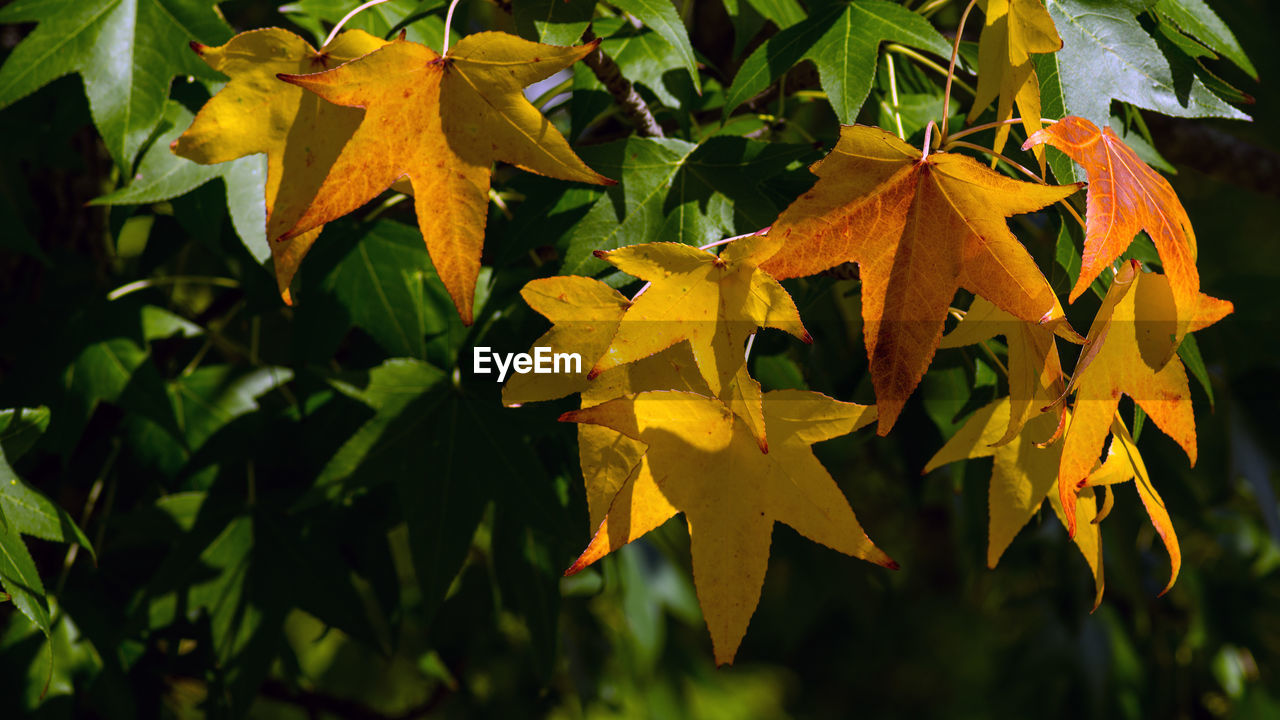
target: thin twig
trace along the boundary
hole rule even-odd
[[[614,60],[605,54],[601,48],[597,48],[583,58],[583,62],[590,68],[618,105],[636,126],[636,134],[642,137],[665,137],[661,127],[656,121],[647,105],[637,92],[631,82],[624,77]],[[597,38],[589,27],[584,36],[584,41],[591,42]]]
[[[389,0],[369,0],[346,14],[332,29],[322,45],[322,49],[330,44],[345,24],[353,17],[364,10],[388,1]]]
[[[1024,166],[1012,160],[1003,154],[997,153],[990,149],[969,142],[952,139],[945,147],[965,147],[988,155],[1003,161],[1024,174],[1039,184],[1048,185],[1046,180]],[[1065,198],[1059,202],[1076,220],[1082,228],[1086,228],[1086,223],[1073,206],[1072,207]]]
[[[982,131],[1007,125],[1022,123],[1024,118],[1016,117],[1001,121],[989,122],[967,128],[953,134],[949,138],[950,141],[956,141],[963,137]],[[1050,125],[1058,121],[1055,119],[1040,118],[1041,125]]]

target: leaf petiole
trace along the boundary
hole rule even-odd
[[[327,47],[334,39],[344,25],[353,17],[364,10],[388,1],[389,0],[370,0],[353,9],[342,18],[339,21],[331,30],[328,36],[326,37],[321,49]],[[447,32],[445,42],[447,43]]]
[[[1002,121],[989,122],[967,128],[951,135],[948,140],[953,142],[963,137],[982,131],[995,128],[1002,126],[1022,123],[1023,119],[1019,117],[1015,117]],[[1058,121],[1055,119],[1040,118],[1040,122],[1044,125],[1049,125]]]
[[[962,14],[957,29],[953,45],[944,93],[944,97],[940,138],[945,142],[947,136],[950,99],[950,91],[954,78],[959,46],[968,16],[976,4],[977,0],[970,0]]]

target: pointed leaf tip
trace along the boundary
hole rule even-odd
[[[203,56],[206,49],[209,47],[201,43],[194,41],[189,42],[189,46],[193,52],[194,52],[198,55]]]
[[[594,256],[600,259],[607,259],[609,252],[604,250],[597,249],[592,252]]]

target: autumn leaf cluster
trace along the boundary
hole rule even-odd
[[[1095,607],[1104,600],[1103,524],[1131,483],[1171,562],[1165,592],[1177,581],[1183,558],[1172,519],[1137,444],[1147,421],[1197,463],[1197,416],[1187,370],[1210,390],[1194,334],[1234,312],[1232,302],[1202,293],[1195,228],[1151,147],[1138,108],[1173,116],[1246,118],[1234,105],[1248,99],[1200,63],[1221,56],[1253,75],[1252,65],[1215,15],[1186,0],[1098,5],[1086,0],[974,0],[943,37],[924,8],[878,0],[730,4],[741,63],[714,83],[676,8],[665,2],[508,2],[519,35],[491,30],[425,37],[411,12],[380,26],[367,9],[362,30],[309,20],[334,30],[318,47],[288,29],[259,27],[232,35],[210,3],[95,2],[60,15],[19,0],[0,10],[0,22],[40,22],[0,70],[0,108],[63,74],[79,73],[115,174],[133,179],[93,202],[114,207],[168,203],[216,176],[225,180],[234,229],[273,276],[277,304],[305,319],[331,297],[360,295],[391,320],[350,318],[393,356],[361,383],[337,372],[297,378],[366,409],[283,517],[329,502],[341,507],[388,483],[417,514],[403,523],[428,618],[451,592],[478,525],[497,526],[523,502],[519,481],[486,495],[491,477],[520,475],[487,433],[491,424],[526,422],[545,401],[573,428],[588,525],[556,515],[583,542],[536,560],[572,577],[681,514],[688,530],[693,582],[718,665],[734,661],[762,595],[776,522],[821,545],[891,571],[906,548],[877,546],[871,536],[899,519],[856,514],[837,479],[857,481],[858,470],[824,464],[821,443],[858,432],[871,445],[899,429],[940,357],[957,353],[997,375],[995,400],[954,409],[955,431],[912,471],[990,457],[985,561],[991,569],[1048,503],[1093,579]],[[17,477],[0,494],[0,579],[16,608],[50,638],[56,622],[25,536],[90,547],[71,516]],[[465,345],[525,307],[486,303],[491,293],[518,288],[524,305],[550,324],[532,346],[582,358],[580,372],[514,375],[482,408],[464,388]],[[97,33],[124,32],[123,6],[150,17],[135,36],[214,90],[193,116],[138,65],[128,81],[113,77],[94,53],[58,53],[56,40],[82,20]],[[129,432],[185,433],[172,457],[198,458],[202,444],[263,394],[296,380],[284,369],[240,379],[198,376],[232,407],[193,440],[186,383],[210,348],[242,350],[215,333],[157,404],[139,404],[150,424]],[[792,387],[769,381],[760,372],[758,343],[792,353],[841,338],[805,323],[814,299],[842,293],[853,348],[866,357],[838,370],[849,397],[805,389],[803,365]],[[409,206],[418,232],[352,244],[361,260],[321,281],[328,246],[363,208],[368,219]],[[113,339],[98,350],[126,375],[75,400],[85,415],[63,432],[73,445],[99,403],[129,403],[150,351]],[[804,111],[840,122],[831,147],[760,109],[788,101],[787,82],[801,82]],[[1025,229],[1053,228],[1067,279],[1052,282]],[[474,542],[497,557],[535,554],[521,529]],[[201,331],[153,312],[138,342]],[[252,499],[225,534],[267,533]],[[448,317],[405,311],[425,293],[441,294]],[[1190,55],[1182,66],[1169,63],[1144,23]],[[502,253],[527,255],[526,269],[505,275],[494,269]],[[380,460],[410,437],[416,464]],[[453,505],[423,500],[437,473]],[[73,390],[105,373],[67,371],[64,384]],[[537,208],[536,220],[517,225],[508,206]],[[605,121],[624,129],[608,142],[590,142]],[[905,96],[928,79],[942,90]],[[1111,117],[1113,99],[1128,107],[1126,120]],[[557,433],[554,413],[537,433]],[[777,31],[747,44],[769,22]],[[308,419],[305,401],[288,411]]]

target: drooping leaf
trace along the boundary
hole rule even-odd
[[[1174,293],[1174,300],[1186,317],[1177,330],[1177,341],[1185,334],[1189,314],[1199,303],[1199,275],[1196,264],[1197,249],[1195,235],[1186,212],[1169,183],[1139,158],[1109,127],[1101,129],[1084,118],[1069,116],[1029,137],[1023,148],[1046,143],[1058,148],[1085,169],[1089,180],[1082,269],[1069,297],[1073,303],[1104,269],[1110,266],[1129,246],[1139,231],[1145,230],[1154,242]]]
[[[664,39],[689,74],[695,90],[700,93],[701,84],[697,68],[697,61],[684,24],[674,4],[668,0],[614,0],[614,4],[620,9],[634,16]]]
[[[1118,416],[1112,422],[1110,443],[1104,461],[1101,466],[1091,474],[1081,489],[1081,498],[1094,487],[1106,487],[1108,492],[1112,492],[1115,485],[1133,480],[1139,496],[1151,520],[1170,556],[1171,572],[1169,580],[1161,594],[1167,593],[1178,577],[1181,564],[1181,551],[1167,508],[1155,489],[1134,439]],[[1092,509],[1092,503],[1086,502],[1084,509],[1089,513]]]
[[[521,88],[565,68],[595,49],[597,43],[569,48],[537,44],[495,31],[464,37],[443,58],[426,46],[401,40],[336,69],[309,75],[281,75],[282,79],[302,87],[337,105],[367,108],[363,121],[343,148],[310,205],[283,238],[294,238],[359,208],[402,176],[407,176],[414,190],[418,221],[433,262],[466,325],[472,323],[474,295],[486,222],[491,165],[497,158],[537,174],[595,184],[614,183],[587,167],[571,150],[566,140],[523,96]]]
[[[846,5],[835,3],[775,35],[760,46],[743,62],[726,94],[724,111],[726,116],[743,103],[762,91],[791,67],[806,59],[814,62],[818,69],[821,84],[838,119],[845,124],[853,123],[871,88],[881,42],[893,41],[931,52],[943,58],[950,57],[950,45],[921,15],[884,0],[855,0]]]
[[[643,392],[563,415],[562,420],[607,426],[647,445],[642,463],[629,475],[587,549],[567,572],[573,573],[664,523],[678,512],[685,513],[691,534],[695,585],[711,635],[717,664],[732,662],[757,603],[764,578],[773,524],[783,521],[808,538],[849,555],[895,569],[897,564],[871,543],[832,478],[812,454],[811,444],[845,434],[872,422],[875,408],[839,402],[820,394],[800,391],[774,391],[764,396],[764,416],[773,441],[769,454],[762,454],[751,434],[721,402],[689,392]]]
[[[1057,489],[1057,473],[1063,445],[1060,437],[1047,447],[1039,446],[1054,435],[1058,420],[1056,412],[1040,413],[1028,420],[1009,443],[1004,437],[1012,419],[1010,398],[1003,398],[974,413],[960,430],[929,460],[924,469],[926,473],[946,464],[966,459],[994,456],[988,496],[989,521],[987,559],[988,567],[994,568],[1019,531],[1037,514],[1046,499],[1050,500],[1056,514],[1066,524]],[[1079,508],[1082,521],[1072,539],[1090,567],[1095,581],[1095,608],[1100,601],[1104,587],[1103,562],[1099,529],[1095,522],[1096,504],[1090,491]]]
[[[334,105],[276,78],[279,73],[310,72],[337,65],[382,47],[385,42],[360,30],[346,30],[320,51],[289,31],[274,28],[241,33],[221,47],[191,46],[209,66],[231,78],[225,87],[205,104],[187,130],[171,144],[173,153],[201,164],[218,164],[261,153],[267,155],[267,174],[263,200],[266,211],[264,230],[273,259],[278,288],[286,302],[292,302],[288,287],[304,255],[321,231],[319,226],[302,236],[284,240],[277,239],[293,226],[315,196],[329,169],[363,117],[361,110]]]
[[[1081,116],[1098,125],[1104,125],[1109,117],[1112,98],[1176,117],[1217,117],[1248,119],[1245,115],[1213,94],[1198,77],[1187,78],[1185,86],[1175,78],[1174,71],[1153,38],[1141,27],[1136,16],[1147,8],[1144,0],[1045,0],[1064,45],[1054,56],[1065,114]]]
[[[1007,443],[1021,432],[1024,424],[1040,413],[1041,408],[1060,397],[1064,389],[1064,379],[1052,329],[1013,317],[981,297],[976,297],[958,326],[940,340],[939,348],[951,348],[980,343],[997,335],[1005,336],[1008,349],[1009,423],[1006,432],[992,443],[999,446]]]
[[[1131,397],[1161,430],[1181,446],[1194,466],[1197,454],[1195,424],[1186,374],[1181,361],[1173,357],[1175,325],[1185,320],[1193,331],[1209,326],[1233,310],[1231,303],[1200,294],[1197,307],[1182,315],[1176,310],[1170,281],[1163,275],[1139,272],[1140,262],[1126,262],[1116,275],[1091,328],[1068,389],[1076,392],[1072,420],[1066,431],[1059,476],[1060,489],[1070,531],[1075,529],[1075,491],[1093,469],[1123,394]]]
[[[999,100],[995,121],[1004,121],[1012,118],[1013,106],[1016,101],[1025,131],[1029,136],[1041,128],[1040,84],[1032,60],[1032,54],[1055,53],[1062,47],[1062,41],[1053,25],[1053,21],[1040,0],[985,0],[985,24],[979,42],[979,68],[976,95],[968,116],[970,123],[998,96]],[[997,153],[1001,152],[1011,129],[1008,124],[997,129],[993,149]]]
[[[1020,320],[1051,324],[1070,337],[1060,304],[1029,254],[1008,230],[1006,217],[1040,209],[1073,193],[1079,186],[1045,186],[1015,181],[998,174],[966,156],[935,152],[923,160],[919,151],[877,127],[844,127],[837,148],[810,169],[820,178],[814,188],[788,207],[773,225],[769,235],[778,237],[782,247],[761,268],[780,279],[810,275],[843,262],[858,262],[861,276],[864,332],[879,409],[879,434],[886,435],[928,366],[940,340],[948,308],[957,288],[969,289]]]
[[[0,10],[0,23],[35,22],[40,23],[9,56],[0,72],[0,107],[7,106],[61,76],[74,72],[81,74],[93,119],[114,161],[128,169],[163,114],[171,79],[178,74],[217,79],[204,65],[183,50],[189,40],[222,42],[231,32],[211,0],[19,0]]]

